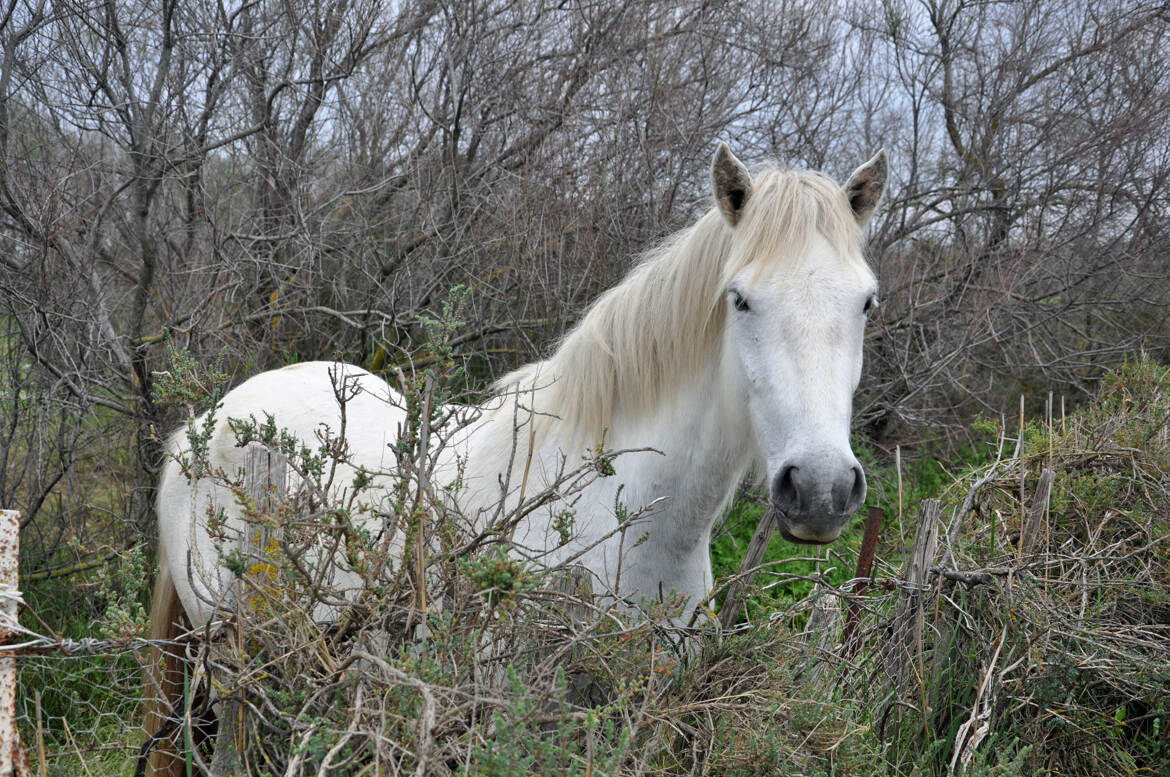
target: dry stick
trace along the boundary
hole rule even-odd
[[[68,722],[67,718],[63,717],[61,721],[64,733],[69,745],[78,757],[78,761],[85,773],[86,777],[94,777],[87,764],[81,750],[78,745]],[[27,771],[22,772],[18,771],[13,771],[3,772],[3,777],[22,777],[31,773]]]
[[[1050,469],[1053,465],[1054,454],[1052,450],[1053,426],[1053,418],[1058,409],[1053,403],[1051,390],[1048,393],[1048,459],[1047,464]],[[1046,552],[1048,549],[1048,533],[1047,528],[1048,522],[1045,520],[1044,546]],[[1045,517],[1047,517],[1048,503],[1048,497],[1045,497]],[[1045,591],[1049,585],[1045,582]]]
[[[425,397],[421,423],[417,470],[418,476],[418,489],[415,500],[415,510],[419,510],[429,486],[427,475],[428,450],[430,434],[430,416],[432,411],[433,379],[429,373],[425,379]],[[424,545],[425,519],[420,517],[416,529],[414,556],[415,566],[416,604],[420,619],[420,630],[425,632],[426,628],[427,600],[425,582],[425,560]]]
[[[38,777],[48,777],[49,773],[48,769],[42,716],[41,699],[41,695],[39,691],[35,691],[35,711],[37,724],[36,731],[37,747],[38,769]]]
[[[989,585],[993,583],[994,579],[991,573],[980,570],[965,571],[950,569],[940,566],[935,566],[931,571],[948,580],[961,583],[969,589],[981,584],[985,585]]]
[[[294,756],[289,760],[285,773],[285,777],[294,777],[300,773],[300,768],[307,755],[311,752],[308,744],[320,726],[319,722],[311,725],[304,733],[301,738],[298,746],[293,749]]]
[[[1025,510],[1025,495],[1026,467],[1024,461],[1024,412],[1025,404],[1024,395],[1020,394],[1020,400],[1019,423],[1019,433],[1017,451],[1018,456],[1017,460],[1020,467],[1020,481],[1019,492],[1020,512],[1021,524],[1025,519],[1026,515]]]
[[[317,773],[317,777],[326,777],[333,760],[352,739],[355,735],[357,726],[361,718],[363,701],[363,687],[359,684],[356,691],[356,697],[353,703],[353,711],[349,727],[324,756]]]
[[[762,563],[755,567],[750,568],[745,572],[738,572],[725,578],[723,583],[717,586],[703,599],[696,603],[687,627],[693,627],[697,621],[700,614],[711,611],[711,603],[721,599],[725,599],[725,593],[734,585],[743,580],[745,576],[750,577],[766,569],[770,570],[791,563],[804,563],[819,564],[825,559],[819,556],[792,556],[770,562]],[[782,580],[778,580],[767,585],[764,590],[793,581],[799,580],[813,583],[818,582],[816,577],[804,575],[792,575]]]
[[[857,580],[853,587],[855,597],[864,596],[868,588],[867,578],[872,577],[872,569],[884,514],[882,508],[874,506],[869,508],[865,526],[863,542],[858,557],[855,576]],[[843,631],[844,656],[849,659],[861,644],[856,635],[861,607],[855,599],[849,602],[847,617]]]
[[[944,548],[945,563],[953,568],[955,564],[953,553],[963,522],[967,516],[977,509],[976,499],[983,486],[992,481],[997,474],[1003,457],[1003,449],[1006,438],[1002,434],[997,449],[996,459],[978,480],[969,488],[962,504],[954,518],[948,532],[946,544]],[[998,510],[994,515],[990,516],[992,521],[997,520]]]
[[[897,480],[898,510],[899,548],[904,548],[905,538],[903,523],[903,487],[902,464],[900,445],[896,445],[895,452],[895,460]]]
[[[1048,404],[1045,408],[1045,413],[1048,418],[1048,466],[1052,467],[1052,418],[1055,413],[1055,408],[1052,402],[1052,392],[1048,391]]]
[[[436,703],[433,691],[427,683],[400,670],[380,657],[359,650],[351,654],[356,658],[364,661],[381,669],[386,678],[399,684],[416,688],[423,700],[423,707],[418,717],[417,750],[415,754],[417,761],[415,777],[424,777],[427,773],[428,762],[434,745],[433,732],[436,720]]]
[[[738,579],[729,586],[720,615],[721,626],[726,630],[736,623],[743,605],[744,591],[749,587],[762,560],[767,547],[778,526],[778,517],[773,507],[769,507],[761,518],[737,574]]]
[[[961,762],[965,767],[973,759],[975,751],[987,734],[987,728],[979,728],[979,721],[983,716],[979,709],[990,710],[990,700],[985,694],[989,695],[992,676],[1005,642],[1008,630],[1005,623],[998,643],[977,692],[968,720],[959,726],[955,739],[953,754],[950,765],[950,772],[954,774],[957,765]]]

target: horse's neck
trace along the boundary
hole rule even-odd
[[[623,486],[621,500],[633,512],[650,502],[664,497],[671,506],[658,511],[678,519],[678,530],[692,534],[698,527],[692,521],[710,520],[743,473],[750,459],[749,431],[738,388],[715,360],[698,374],[681,380],[654,408],[630,410],[618,403],[603,442],[607,450],[650,449],[661,452],[633,452],[620,455],[614,463],[616,476],[602,479]],[[587,443],[568,441],[556,431],[528,457],[527,444],[531,429],[528,407],[541,399],[525,396],[518,411],[512,400],[486,412],[459,439],[445,459],[451,480],[457,463],[463,467],[464,506],[477,511],[490,507],[505,489],[516,496],[524,482],[524,495],[530,497],[556,473],[578,466],[589,452]],[[612,510],[612,500],[605,507]]]
[[[750,433],[739,393],[716,363],[698,375],[682,384],[652,412],[632,417],[615,416],[612,449],[653,447],[663,454],[628,454],[629,461],[616,467],[619,476],[625,475],[628,481],[623,494],[629,508],[635,509],[656,499],[665,499],[649,519],[657,539],[681,546],[696,543],[704,544],[712,526],[751,461]]]
[[[621,555],[620,565],[614,563],[615,554],[606,555],[609,582],[624,596],[653,598],[673,590],[687,597],[694,604],[704,599],[712,584],[709,551],[710,532],[751,460],[743,408],[724,384],[716,367],[682,384],[651,413],[627,417],[619,410],[613,421],[613,449],[652,447],[661,453],[628,453],[615,461],[615,475],[593,485],[594,493],[582,495],[598,513],[593,517],[602,528],[609,527],[616,504],[638,519],[610,549]],[[620,581],[612,572],[620,567]]]
[[[563,437],[552,435],[528,455],[529,407],[540,404],[539,395],[486,411],[450,451],[445,482],[453,482],[457,466],[461,485],[456,500],[477,531],[552,486],[562,499],[529,513],[514,529],[515,546],[550,563],[574,557],[625,595],[650,595],[673,588],[699,601],[711,586],[708,546],[711,528],[751,460],[752,446],[741,394],[729,372],[713,361],[699,374],[684,379],[654,408],[631,411],[618,402],[604,444],[608,450],[653,449],[622,454],[613,461],[614,473],[590,482],[581,493],[565,493],[567,484],[557,476],[582,464],[587,445],[566,443]],[[574,541],[564,545],[551,522],[567,508],[572,509]],[[638,519],[618,533],[620,513]],[[507,491],[506,511],[497,510],[502,492]]]

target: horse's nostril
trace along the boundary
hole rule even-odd
[[[838,476],[831,489],[831,507],[834,512],[840,515],[849,515],[856,511],[864,499],[865,491],[864,475],[858,466],[854,465]]]
[[[853,482],[845,512],[850,514],[858,510],[866,498],[866,483],[863,470],[855,464],[852,469]]]
[[[801,508],[801,496],[795,480],[795,474],[799,469],[794,466],[786,466],[777,477],[774,486],[773,501],[780,510],[787,512],[799,512]]]

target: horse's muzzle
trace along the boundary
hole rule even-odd
[[[866,481],[860,464],[851,454],[845,455],[823,454],[789,459],[781,468],[770,484],[772,501],[779,514],[779,528],[782,535],[791,542],[821,544],[832,542],[840,535],[848,520],[864,502],[866,494]]]

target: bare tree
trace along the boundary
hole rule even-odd
[[[1167,203],[1168,157],[1154,130],[1170,117],[1170,93],[1165,75],[1166,23],[1150,9],[1124,4],[987,4],[931,1],[883,4],[881,25],[864,28],[885,45],[891,99],[907,110],[892,139],[904,164],[904,184],[880,227],[875,258],[888,304],[881,325],[870,344],[876,370],[862,418],[881,426],[897,420],[914,425],[956,417],[955,408],[1002,410],[1005,395],[1055,388],[1078,393],[1090,386],[1102,365],[1158,341],[1170,296],[1152,236],[1161,232]]]

